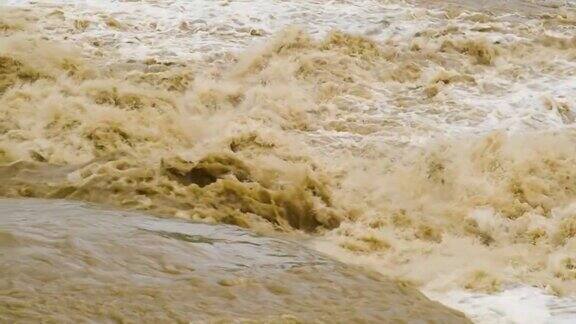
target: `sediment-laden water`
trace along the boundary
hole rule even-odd
[[[307,237],[306,245],[348,263],[359,264],[437,295],[456,290],[490,295],[521,285],[533,286],[548,294],[570,296],[576,290],[576,221],[574,210],[576,198],[576,134],[574,130],[576,81],[576,13],[572,2],[515,2],[510,7],[479,11],[464,4],[439,7],[393,1],[131,1],[41,2],[9,1],[0,14],[0,194],[9,197],[30,197],[81,200],[168,217],[237,225],[262,234]]]
[[[60,201],[0,200],[0,321],[9,323],[25,321],[29,322],[170,323],[236,323],[369,322],[410,322],[465,323],[465,316],[427,299],[413,288],[386,279],[380,275],[351,268],[289,242],[257,236],[234,227],[199,224],[181,220],[155,218],[138,214],[95,209],[85,205]]]

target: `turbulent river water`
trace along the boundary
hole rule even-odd
[[[237,225],[255,233],[301,240],[305,246],[350,264],[359,265],[425,291],[427,295],[464,311],[476,322],[512,321],[524,323],[575,319],[573,296],[576,292],[576,110],[576,10],[573,1],[464,1],[396,1],[392,0],[284,1],[260,0],[186,1],[9,1],[0,8],[0,195],[85,201],[165,217]]]
[[[384,278],[380,275],[350,268],[290,242],[256,236],[235,227],[207,225],[180,220],[156,218],[132,213],[104,210],[76,203],[29,200],[0,200],[0,276],[0,319],[3,323],[32,322],[76,323],[81,322],[116,323],[218,323],[241,322],[253,323],[352,322],[416,322],[459,323],[466,321],[464,316],[430,301],[414,289]]]

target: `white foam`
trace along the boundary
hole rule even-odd
[[[572,297],[562,298],[547,294],[544,290],[532,287],[523,286],[509,289],[492,295],[462,291],[454,291],[442,294],[441,293],[425,292],[427,296],[453,308],[463,311],[476,323],[482,324],[507,323],[530,324],[538,324],[551,323],[562,324],[574,323],[576,319],[576,298]]]
[[[84,18],[97,22],[100,15],[112,16],[119,21],[139,28],[126,31],[115,31],[105,27],[103,23],[91,25],[80,37],[93,37],[117,40],[118,50],[126,57],[139,58],[168,53],[181,58],[194,58],[198,52],[203,54],[241,49],[261,39],[261,35],[252,35],[251,30],[256,30],[265,36],[291,25],[301,26],[314,35],[322,35],[335,28],[343,29],[355,33],[369,32],[373,37],[383,37],[410,32],[414,27],[414,22],[407,20],[399,20],[398,17],[406,17],[409,13],[406,7],[392,4],[387,5],[375,0],[350,1],[279,1],[257,0],[214,1],[196,0],[166,1],[147,1],[129,2],[114,0],[86,0],[82,1],[64,0],[41,1],[7,0],[8,5],[25,5],[44,6],[56,4],[66,6],[65,15]],[[183,22],[189,26],[188,31],[180,28]],[[156,24],[157,28],[149,28],[151,23]]]

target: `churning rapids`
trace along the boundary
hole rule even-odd
[[[96,320],[131,319],[146,311],[145,320],[186,320],[190,312],[205,320],[228,320],[231,313],[248,320],[270,314],[269,321],[352,320],[375,321],[403,317],[381,304],[391,303],[409,318],[426,317],[423,311],[409,310],[405,303],[421,304],[431,318],[466,320],[458,314],[426,300],[409,286],[464,312],[475,322],[513,321],[521,323],[572,320],[576,317],[576,116],[576,7],[572,1],[494,1],[306,0],[38,1],[8,0],[0,9],[0,196],[75,200],[155,215],[160,219],[89,210],[79,205],[60,203],[8,200],[2,203],[0,233],[2,272],[0,310],[12,316],[48,317],[67,307]],[[348,268],[290,244],[250,237],[262,252],[233,238],[249,233],[217,224],[237,225],[252,233],[294,241],[346,263],[377,271],[394,281],[374,278],[357,269],[357,275],[347,275]],[[248,278],[223,278],[248,262],[260,268],[239,271]],[[271,260],[268,251],[277,247],[290,257]],[[302,261],[302,279],[285,265]],[[71,277],[65,281],[49,267],[56,263]],[[133,294],[159,302],[136,304],[128,295]],[[63,300],[47,300],[60,290]],[[186,290],[180,280],[194,283]]]

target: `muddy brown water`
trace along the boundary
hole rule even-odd
[[[6,323],[43,321],[48,322],[150,323],[173,322],[375,322],[467,323],[464,316],[426,298],[414,289],[372,273],[346,266],[291,242],[258,236],[232,226],[203,224],[175,219],[161,219],[140,214],[106,210],[84,204],[60,201],[1,199],[0,204],[0,322]]]

